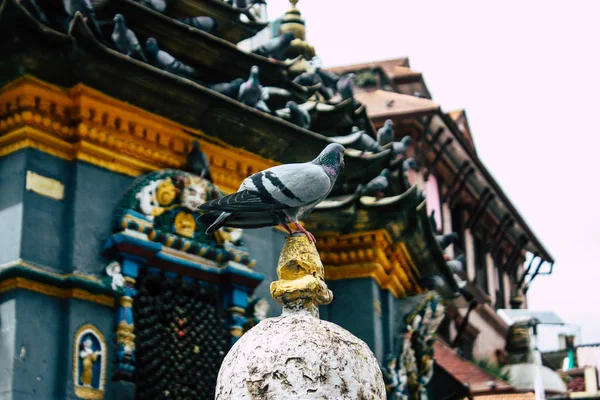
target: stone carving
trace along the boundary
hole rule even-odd
[[[104,391],[106,367],[106,359],[105,354],[106,344],[103,336],[96,327],[90,324],[86,324],[79,328],[75,334],[74,343],[73,366],[74,382],[75,386],[74,388],[76,396],[83,399],[101,399],[104,395]]]
[[[426,400],[427,396],[426,386],[432,378],[434,362],[433,357],[433,346],[438,328],[443,319],[445,309],[439,301],[438,297],[434,292],[424,298],[417,306],[414,311],[405,317],[405,324],[400,337],[401,344],[398,354],[388,356],[386,365],[382,368],[387,379],[386,384],[388,399],[399,400],[417,399]]]

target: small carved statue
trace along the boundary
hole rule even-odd
[[[98,361],[98,358],[102,355],[100,351],[94,351],[92,347],[93,342],[89,337],[82,342],[79,356],[82,360],[82,366],[80,374],[80,379],[84,387],[92,387],[93,369],[94,363]]]
[[[117,261],[113,261],[107,265],[105,269],[108,276],[111,277],[111,286],[113,290],[117,291],[121,290],[125,285],[125,280],[121,272],[121,265]]]

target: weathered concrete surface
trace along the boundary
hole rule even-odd
[[[342,399],[355,400],[382,400],[386,398],[383,378],[376,359],[367,345],[347,331],[335,324],[315,318],[306,311],[288,312],[284,311],[284,315],[264,320],[245,334],[233,347],[226,357],[220,370],[217,383],[216,400],[298,400],[325,399],[338,400]]]

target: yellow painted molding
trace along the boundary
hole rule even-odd
[[[209,160],[214,183],[226,192],[234,192],[248,175],[278,164],[274,161],[266,159],[241,149],[233,147],[218,139],[108,96],[81,83],[69,89],[52,85],[30,76],[25,76],[0,88],[0,157],[25,148],[34,148],[63,159],[84,161],[112,171],[132,176],[164,168],[183,168],[193,140],[199,140]]]
[[[326,278],[334,280],[371,277],[375,279],[380,287],[391,291],[395,297],[401,298],[411,294],[419,293],[423,290],[419,286],[414,270],[414,265],[404,243],[400,242],[394,243],[388,232],[383,229],[379,230],[360,232],[344,235],[334,232],[328,232],[320,234],[317,239],[317,245],[322,260],[326,267]]]
[[[64,289],[49,285],[44,283],[38,282],[25,278],[16,277],[7,279],[0,282],[0,293],[2,293],[17,289],[23,289],[40,293],[47,295],[64,299],[73,298],[92,302],[111,307],[114,307],[115,303],[115,299],[109,296],[103,295],[98,295],[82,289]]]

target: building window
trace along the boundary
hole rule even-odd
[[[134,304],[136,321],[136,399],[147,399],[169,398],[178,399],[214,399],[216,381],[219,368],[229,347],[229,333],[227,329],[220,300],[216,290],[197,283],[186,282],[179,278],[172,278],[156,275],[148,275],[139,281],[139,293]]]
[[[441,232],[443,227],[442,224],[442,211],[440,197],[439,188],[436,177],[432,175],[429,175],[426,184],[426,200],[427,212],[429,216],[433,211],[436,226],[434,228],[439,232]]]
[[[485,293],[489,294],[488,283],[487,258],[487,253],[488,249],[484,241],[479,236],[475,236],[474,240],[475,266],[475,281],[478,287],[482,289]]]
[[[505,291],[509,288],[505,288],[505,282],[503,268],[506,258],[504,251],[500,250],[495,260],[494,261],[496,266],[497,291],[495,309],[502,309],[506,308],[505,299]]]

